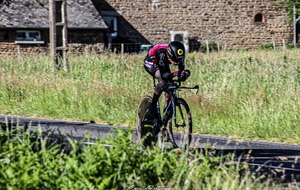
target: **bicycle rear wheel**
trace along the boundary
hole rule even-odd
[[[148,109],[152,102],[152,98],[149,96],[145,96],[141,101],[138,108],[137,115],[137,131],[138,139],[141,143],[142,142],[144,148],[151,146],[152,146],[155,141],[154,128],[153,124],[153,120],[147,120],[148,113],[149,109]]]
[[[173,118],[174,116],[169,120],[168,125],[168,129],[171,140],[175,148],[176,147],[183,148],[185,149],[189,147],[192,139],[192,117],[189,106],[185,100],[181,98],[178,98],[176,102],[176,118]]]

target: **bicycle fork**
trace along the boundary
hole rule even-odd
[[[173,114],[174,126],[177,126],[177,121],[176,106],[176,98],[173,96],[171,97],[172,103]],[[174,147],[174,148],[178,148],[178,145],[177,145],[175,140],[174,137],[172,129],[172,127],[169,128],[170,132],[170,135],[172,139],[172,143]]]
[[[175,126],[177,126],[176,115],[176,97],[173,95],[171,95],[171,99],[166,108],[163,117],[164,115],[163,119],[164,119],[166,123],[165,124],[167,125],[170,118],[172,119],[172,116],[173,114],[173,118]],[[172,125],[171,122],[167,130],[169,134],[168,136],[171,138],[171,141],[174,147],[174,148],[178,148],[178,145],[177,145],[175,140],[174,137],[172,129]],[[173,113],[172,114],[172,115],[166,114],[169,112],[169,109],[172,109]],[[173,108],[170,108],[171,107]]]

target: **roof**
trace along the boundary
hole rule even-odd
[[[49,7],[48,0],[38,0],[45,5],[43,6],[39,5],[33,0],[13,0],[9,7],[4,5],[0,7],[0,28],[49,28]],[[80,29],[84,28],[93,29],[106,29],[108,28],[99,13],[96,9],[91,0],[67,0],[67,10],[68,28]]]

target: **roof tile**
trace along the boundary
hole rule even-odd
[[[0,6],[0,28],[49,28],[49,7],[48,0],[38,0],[44,4],[44,6],[40,6],[32,0],[13,0],[10,6]],[[101,29],[106,29],[107,27],[102,18],[94,6],[91,0],[67,0],[67,8],[68,28],[78,28]]]

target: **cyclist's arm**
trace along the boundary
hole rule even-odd
[[[173,78],[174,76],[175,78],[175,74],[170,71],[170,67],[168,65],[164,65],[164,66],[159,65],[159,69],[161,74],[161,78],[164,80],[172,80]]]
[[[180,78],[181,74],[184,70],[185,68],[184,59],[179,63],[178,68],[178,78]]]
[[[179,79],[181,75],[181,74],[184,70],[185,66],[184,68],[184,60],[181,60],[183,61],[179,63],[178,67],[178,71],[176,71],[173,73],[173,77],[177,76],[178,78]]]
[[[168,81],[166,80],[171,80],[175,77],[177,76],[177,72],[172,73],[171,71],[168,63],[163,63],[165,64],[159,64],[158,67],[160,71],[161,77],[163,80]]]
[[[163,80],[170,80],[174,78],[175,77],[173,73],[163,73],[161,76]]]
[[[165,63],[165,55],[166,57],[165,50],[163,49],[158,49],[156,52],[155,60],[161,75],[161,78],[164,80],[170,80],[175,76],[173,75],[175,74],[171,73],[170,68],[168,63]]]

